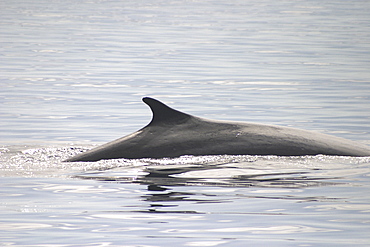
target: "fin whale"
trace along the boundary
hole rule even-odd
[[[65,160],[69,162],[80,161],[97,161],[103,159],[110,159],[125,158],[129,159],[144,158],[153,158],[176,157],[184,155],[267,155],[290,156],[313,155],[365,156],[370,156],[370,147],[366,145],[330,135],[287,127],[251,123],[210,120],[190,115],[171,108],[156,99],[146,97],[142,100],[150,107],[153,114],[151,122],[143,128],[133,133]]]

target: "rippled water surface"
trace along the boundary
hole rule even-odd
[[[0,5],[0,121],[0,245],[5,246],[370,246],[370,157],[303,156],[299,157],[255,156],[187,156],[171,159],[110,160],[95,162],[62,163],[66,158],[140,129],[150,121],[151,114],[147,106],[140,101],[143,96],[154,97],[179,110],[205,118],[274,124],[312,130],[342,137],[370,145],[370,24],[370,1],[364,1],[232,1],[45,1],[3,1]]]

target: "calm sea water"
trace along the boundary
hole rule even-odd
[[[370,158],[315,156],[300,157],[224,156],[182,157],[171,159],[112,160],[87,163],[63,163],[64,159],[94,146],[136,131],[150,121],[150,109],[140,101],[143,96],[154,97],[177,109],[198,116],[214,119],[245,121],[281,125],[317,131],[350,139],[370,145],[370,1],[274,1],[270,0],[192,1],[117,1],[91,0],[87,1],[3,0],[0,4],[0,199],[0,245],[5,246],[351,246],[370,246]]]

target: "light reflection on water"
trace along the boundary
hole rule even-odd
[[[89,1],[77,3],[73,1],[58,1],[50,2],[41,0],[16,2],[6,0],[0,10],[3,21],[0,41],[2,45],[0,67],[1,98],[4,105],[0,112],[3,143],[58,142],[104,142],[117,138],[117,133],[127,134],[141,127],[149,121],[149,111],[140,101],[141,96],[153,96],[192,114],[219,119],[262,122],[330,132],[351,139],[367,141],[369,114],[369,45],[368,4],[365,0],[356,5],[334,1],[273,2],[269,0],[259,1],[217,1],[207,2],[189,1],[154,3],[131,1]]]
[[[262,156],[187,156],[171,159],[111,160],[95,162],[84,162],[66,163],[61,161],[70,155],[82,151],[77,148],[30,148],[22,152],[2,153],[1,174],[7,176],[0,179],[1,185],[2,233],[7,235],[7,242],[22,246],[27,244],[27,239],[37,239],[37,243],[62,243],[75,246],[76,240],[96,246],[102,244],[101,237],[108,238],[106,246],[116,246],[124,244],[148,244],[152,246],[164,246],[170,242],[181,246],[238,245],[252,242],[257,244],[266,239],[275,245],[286,238],[293,238],[296,242],[334,245],[345,246],[356,237],[358,246],[365,245],[367,238],[365,232],[370,219],[367,215],[370,209],[366,192],[369,188],[368,175],[370,160],[367,156],[362,158],[325,156],[290,157]],[[33,164],[33,174],[27,179],[19,176],[20,164]],[[149,243],[154,235],[157,241]],[[49,232],[58,233],[50,237]],[[22,234],[28,233],[28,238]]]

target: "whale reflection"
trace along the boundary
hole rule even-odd
[[[199,188],[208,188],[212,189],[233,188],[236,190],[240,188],[281,190],[282,189],[294,190],[311,187],[330,186],[338,184],[337,177],[321,176],[318,169],[292,169],[276,171],[268,170],[258,170],[251,168],[243,168],[240,164],[212,164],[211,165],[197,164],[183,166],[179,165],[159,166],[154,166],[142,168],[141,175],[133,176],[130,172],[126,172],[131,168],[118,168],[101,171],[89,172],[75,176],[81,179],[92,179],[105,182],[132,183],[146,186],[147,192],[141,195],[142,200],[150,203],[149,207],[143,211],[148,212],[154,212],[163,213],[167,212],[176,213],[202,213],[194,211],[172,210],[182,202],[209,203],[221,203],[228,200],[204,189],[199,189],[203,192],[198,191]],[[282,194],[253,194],[249,193],[246,195],[238,195],[247,198],[256,198],[305,201],[336,200],[335,198],[315,197],[300,197],[296,195]],[[190,189],[194,187],[197,189]]]

